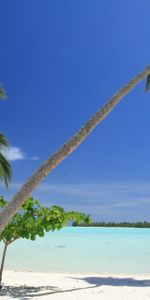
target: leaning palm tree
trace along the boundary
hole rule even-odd
[[[0,217],[0,233],[4,228],[8,224],[12,217],[16,212],[19,209],[29,196],[36,188],[47,175],[55,168],[70,154],[84,141],[95,127],[100,123],[125,96],[140,82],[146,77],[149,77],[150,71],[150,64],[144,71],[140,73],[126,85],[120,90],[107,102],[105,106],[100,109],[77,133],[71,138],[55,153],[43,163],[27,181],[22,187],[14,196],[6,208],[1,212]]]
[[[7,188],[9,184],[11,179],[12,173],[12,169],[10,164],[8,160],[7,159],[4,154],[5,152],[5,150],[7,150],[9,146],[9,143],[6,137],[1,133],[0,134],[0,180],[4,180],[5,185]],[[4,100],[5,99],[7,98],[6,92],[2,85],[0,85],[0,99]]]

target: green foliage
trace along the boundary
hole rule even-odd
[[[42,206],[38,200],[30,197],[23,205],[19,212],[16,213],[9,224],[5,227],[4,231],[0,235],[0,240],[8,244],[11,243],[17,239],[22,238],[33,240],[35,240],[37,236],[43,237],[46,231],[47,232],[61,229],[64,226],[68,224],[68,222],[73,220],[79,223],[84,222],[89,222],[90,218],[84,214],[72,211],[70,212],[65,212],[63,208],[58,206],[46,207]],[[4,200],[3,197],[0,197],[0,208],[4,208],[7,204],[7,201]]]
[[[0,178],[5,180],[4,181],[7,188],[9,184],[11,179],[12,174],[12,170],[11,166],[9,162],[6,158],[4,154],[5,150],[9,147],[9,143],[6,137],[1,133],[0,134]]]
[[[0,241],[4,241],[4,248],[1,262],[0,271],[0,288],[2,288],[2,276],[4,265],[5,258],[6,254],[6,250],[9,244],[20,238],[30,239],[34,241],[37,236],[42,237],[44,236],[46,232],[57,230],[60,230],[64,226],[68,224],[68,222],[73,220],[79,223],[84,222],[89,222],[90,218],[82,213],[75,212],[73,211],[69,212],[65,212],[63,208],[55,205],[51,207],[45,207],[40,204],[39,200],[29,197],[18,212],[14,215],[9,224],[8,224],[0,235]],[[7,206],[8,202],[7,203],[1,195],[0,200],[0,210]]]
[[[148,92],[150,89],[150,74],[148,74],[146,82],[145,92]]]
[[[78,226],[85,227],[83,226],[94,227],[119,227],[136,228],[150,228],[150,222],[144,221],[145,222],[140,222],[140,221],[135,223],[123,222],[118,223],[112,222],[90,222],[89,224],[84,222],[81,222],[79,225],[77,221],[75,221],[74,223],[73,221],[73,226]],[[86,217],[85,218],[86,220]]]
[[[12,170],[11,166],[9,162],[6,158],[1,151],[1,148],[0,151],[0,179],[3,180],[4,180],[5,185],[8,189],[9,184],[11,180],[12,174]]]
[[[0,86],[0,98],[4,100],[5,99],[7,98],[7,95],[5,90],[2,85],[1,83]]]
[[[12,174],[12,170],[11,166],[9,162],[5,156],[3,151],[9,147],[9,143],[6,137],[1,133],[0,134],[0,179],[4,180],[5,185],[7,188],[11,180]],[[4,100],[5,99],[7,98],[6,92],[1,83],[0,85],[0,99]]]

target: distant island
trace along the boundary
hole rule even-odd
[[[72,226],[85,227],[126,227],[131,228],[129,227],[134,228],[150,228],[150,222],[145,221],[141,222],[140,221],[135,223],[125,222],[121,222],[117,223],[113,222],[93,222],[89,224],[84,223],[78,224],[80,223],[74,222],[72,224]]]

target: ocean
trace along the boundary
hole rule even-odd
[[[30,241],[23,239],[18,240],[9,246],[6,258],[5,270],[24,270],[38,272],[72,272],[87,273],[132,274],[150,274],[150,229],[121,228],[81,227],[67,227],[57,231],[48,233],[42,238],[37,238],[36,241]],[[2,241],[0,244],[0,254],[2,254]]]

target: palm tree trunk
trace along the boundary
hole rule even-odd
[[[4,265],[6,255],[6,251],[7,249],[8,243],[5,242],[4,244],[4,248],[2,258],[0,269],[0,290],[2,287],[2,276]]]
[[[0,217],[0,233],[12,218],[12,217],[25,201],[32,193],[45,177],[55,168],[84,141],[95,127],[100,123],[125,96],[140,82],[146,77],[150,74],[150,64],[144,71],[140,73],[111,98],[106,104],[106,105],[101,108],[75,135],[71,138],[55,153],[42,164],[40,168],[38,168],[22,187],[14,196],[5,209],[1,212]]]

